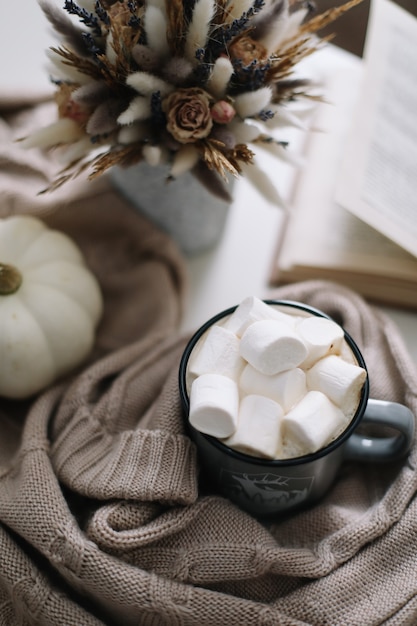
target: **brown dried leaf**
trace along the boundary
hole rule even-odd
[[[91,77],[94,79],[99,79],[102,77],[102,73],[99,67],[90,60],[79,56],[70,50],[64,47],[50,47],[51,50],[58,55],[63,59],[63,63],[69,66],[76,68],[78,71]]]
[[[240,174],[241,170],[239,162],[242,162],[248,164],[252,163],[255,155],[253,151],[249,149],[246,144],[237,144],[234,149],[227,152],[227,157],[231,163]]]
[[[348,2],[338,7],[331,8],[321,14],[314,16],[302,25],[299,30],[299,33],[315,33],[324,28],[336,20],[343,14],[359,4],[363,2],[363,0],[349,0]]]
[[[167,30],[167,39],[171,50],[174,55],[181,55],[183,51],[185,27],[184,18],[183,0],[165,0],[165,4],[168,23]]]
[[[102,154],[97,156],[90,164],[93,169],[92,173],[89,175],[89,179],[92,180],[103,174],[106,170],[115,165],[123,167],[129,167],[139,162],[143,159],[142,155],[141,144],[139,148],[138,144],[132,144],[121,149],[111,150]]]
[[[228,172],[235,176],[238,176],[239,171],[230,161],[225,155],[221,149],[225,145],[222,143],[211,139],[207,139],[198,146],[201,151],[203,160],[209,169],[214,169],[224,180],[228,180],[226,174]]]
[[[38,195],[43,195],[43,194],[52,192],[59,188],[70,180],[74,179],[90,167],[92,161],[87,161],[80,164],[80,159],[63,170],[62,169],[61,175],[56,178],[50,185],[43,190],[38,193]],[[71,167],[73,171],[68,171]]]
[[[112,74],[115,80],[124,81],[127,76],[131,73],[132,49],[138,42],[142,33],[140,29],[131,27],[129,23],[132,17],[132,13],[125,5],[118,3],[113,6],[110,12],[111,20],[110,29],[112,37],[112,44],[116,57],[116,67],[113,69]]]

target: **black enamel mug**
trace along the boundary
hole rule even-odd
[[[414,417],[411,411],[402,404],[369,398],[369,385],[368,374],[363,386],[356,411],[348,426],[339,436],[317,452],[303,456],[281,460],[271,460],[252,456],[230,448],[216,438],[198,431],[187,421],[190,408],[187,377],[187,368],[190,357],[196,345],[212,325],[220,323],[234,312],[236,305],[211,318],[192,336],[185,349],[181,359],[179,371],[179,391],[188,431],[197,448],[199,461],[205,480],[218,493],[228,498],[242,509],[256,516],[272,516],[312,505],[321,499],[331,487],[343,462],[349,460],[361,462],[394,462],[406,456],[411,447],[414,435]],[[308,316],[312,315],[332,319],[323,312],[302,303],[280,300],[265,300],[266,304],[271,305],[286,313]],[[394,431],[393,436],[379,436],[371,437],[357,432],[358,425],[371,424],[378,426],[388,427]],[[368,373],[365,361],[356,343],[345,330],[344,338],[356,361]]]

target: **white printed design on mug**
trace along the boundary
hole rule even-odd
[[[222,469],[220,473],[220,482],[223,492],[232,500],[238,500],[241,504],[246,500],[254,504],[263,504],[274,505],[274,510],[284,510],[300,504],[307,499],[311,491],[314,479],[314,476],[297,477],[292,477],[277,475],[270,472],[256,473],[239,472],[226,470]]]

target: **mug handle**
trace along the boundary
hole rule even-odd
[[[404,457],[409,451],[413,442],[415,425],[414,415],[408,407],[398,403],[374,399],[369,399],[361,423],[375,424],[388,426],[398,431],[396,436],[379,438],[356,434],[352,434],[345,445],[345,459],[371,462],[394,461]]]

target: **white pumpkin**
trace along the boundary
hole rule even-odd
[[[91,351],[95,338],[95,330],[102,313],[102,295],[96,278],[86,266],[82,253],[73,240],[63,233],[49,228],[39,219],[27,216],[13,216],[0,220],[0,396],[12,398],[26,398],[40,391],[81,363]]]

